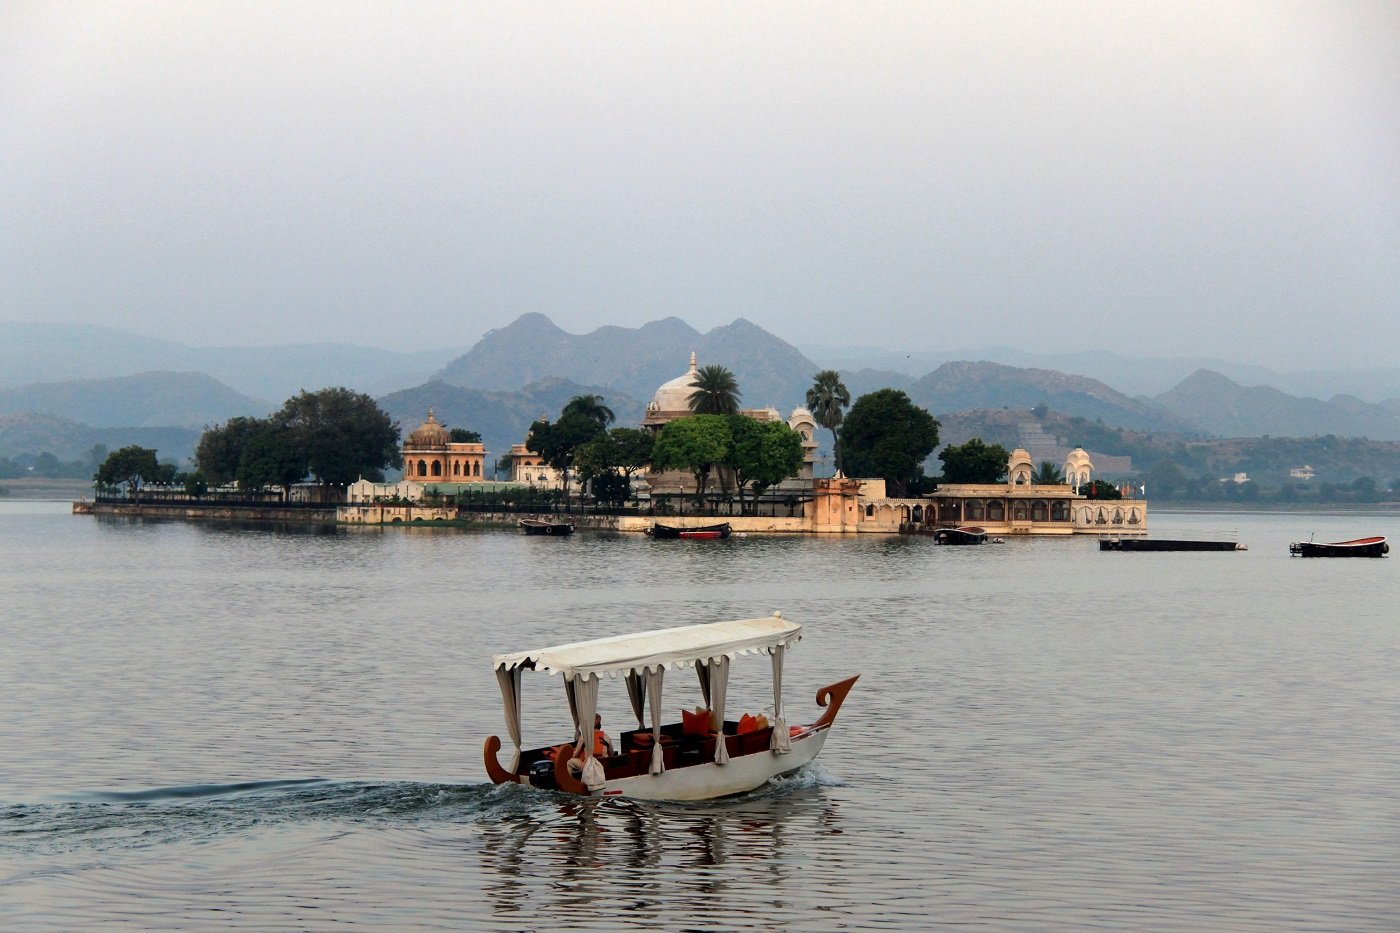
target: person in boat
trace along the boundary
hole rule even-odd
[[[602,728],[601,714],[595,714],[593,738],[593,756],[598,758],[611,757],[614,753],[610,738]],[[544,753],[546,757],[553,759],[555,755],[555,749],[547,749]]]

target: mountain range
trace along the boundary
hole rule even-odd
[[[701,365],[720,364],[735,372],[745,407],[774,407],[785,416],[801,403],[816,371],[832,366],[830,359],[815,359],[742,317],[703,334],[674,316],[633,328],[607,326],[583,335],[569,334],[542,314],[529,314],[485,335],[474,346],[401,353],[339,343],[275,347],[195,348],[115,330],[0,322],[0,457],[48,450],[58,455],[168,428],[161,457],[183,461],[203,427],[237,415],[263,415],[300,390],[339,384],[374,395],[407,433],[432,409],[443,423],[480,432],[492,456],[504,455],[537,417],[554,416],[573,394],[601,394],[623,424],[636,424],[657,386],[686,372],[692,351]],[[1186,436],[1364,436],[1376,440],[1400,440],[1400,403],[1394,396],[1369,402],[1352,393],[1324,399],[1293,395],[1270,385],[1245,385],[1214,369],[1186,371],[1163,392],[1130,395],[1091,375],[981,360],[946,360],[921,374],[871,367],[842,370],[853,397],[886,386],[904,389],[914,401],[940,417],[973,409],[1047,409],[1121,428]]]

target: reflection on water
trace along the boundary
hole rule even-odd
[[[1400,925],[1400,695],[1397,561],[1300,561],[1287,555],[1290,540],[1398,533],[1393,515],[1173,515],[1173,529],[1236,527],[1246,553],[1100,554],[1092,540],[1012,540],[998,547],[946,548],[924,539],[753,537],[692,547],[609,533],[554,539],[460,529],[320,529],[105,520],[0,504],[0,929],[70,930],[117,923],[143,929],[700,929],[993,927],[1158,929],[1395,928]],[[777,609],[808,627],[783,676],[788,717],[812,719],[816,688],[862,672],[818,764],[755,794],[697,805],[581,800],[484,783],[481,741],[504,730],[491,653],[658,626],[764,614]],[[526,741],[568,729],[557,679],[537,678],[523,698]],[[731,679],[731,702],[758,710],[771,703],[766,663],[738,658]],[[625,692],[615,683],[599,691],[605,721],[630,719]]]

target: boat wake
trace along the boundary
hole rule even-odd
[[[67,852],[136,849],[255,833],[279,827],[314,824],[393,827],[512,822],[550,823],[560,819],[560,801],[567,801],[570,811],[580,806],[605,806],[611,803],[488,783],[459,785],[410,782],[345,782],[315,778],[172,786],[129,791],[91,791],[46,803],[0,805],[0,854],[54,854]],[[840,782],[819,766],[812,764],[740,798],[760,803],[818,787],[837,786]],[[628,801],[628,806],[660,806],[647,801]]]

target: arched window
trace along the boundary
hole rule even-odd
[[[473,464],[473,475],[477,477],[481,477],[481,463],[482,462],[478,461]]]
[[[461,472],[461,463],[458,461],[454,461],[453,466],[453,476],[459,476]]]
[[[1006,507],[1004,501],[1000,500],[993,500],[987,503],[986,513],[986,517],[989,522],[1000,522],[1005,520],[1006,512]]]
[[[922,523],[923,519],[923,507],[920,505],[915,505],[912,510],[912,522],[916,524]]]
[[[1016,502],[1013,507],[1013,516],[1015,521],[1022,522],[1027,519],[1028,511],[1025,502]]]
[[[442,475],[442,465],[440,461],[434,460],[431,466],[432,476],[437,477]]]
[[[874,513],[874,508],[873,504],[866,505],[865,514],[868,517],[873,517]]]
[[[1129,515],[1128,524],[1133,525],[1141,524],[1140,523],[1139,513],[1137,509],[1133,509]]]
[[[1123,524],[1123,513],[1121,508],[1115,508],[1112,519],[1113,524]]]
[[[1070,520],[1070,507],[1068,502],[1060,500],[1054,502],[1051,507],[1051,520],[1059,522]]]
[[[1031,520],[1034,522],[1042,522],[1046,521],[1048,514],[1047,503],[1043,500],[1037,500],[1032,504],[1031,513]]]
[[[975,521],[982,520],[984,516],[984,503],[980,500],[967,500],[965,508],[967,521]]]
[[[426,461],[420,459],[418,462],[418,475],[421,477],[426,477],[428,473]]]

